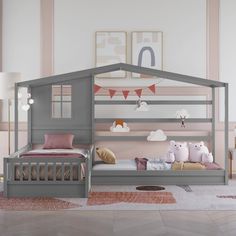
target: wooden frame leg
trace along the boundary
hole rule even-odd
[[[230,163],[230,171],[229,175],[230,173],[229,178],[232,179],[232,161],[233,157],[232,159],[232,154],[230,151],[229,155]]]

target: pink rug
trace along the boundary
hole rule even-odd
[[[0,210],[4,210],[25,211],[51,211],[67,209],[76,208],[80,207],[82,206],[73,203],[50,197],[40,197],[14,198],[7,198],[3,197],[3,193],[0,193]]]
[[[173,193],[167,192],[91,192],[89,195],[88,202],[87,200],[87,205],[91,206],[92,205],[101,205],[119,203],[123,202],[130,203],[134,203],[155,204],[172,204],[176,203],[176,201],[172,194]]]

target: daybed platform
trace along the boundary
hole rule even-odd
[[[170,170],[154,171],[146,171],[124,170],[92,170],[92,184],[97,185],[138,185],[142,184],[149,185],[161,184],[170,185],[179,185],[177,184],[186,185],[212,185],[210,184],[219,185],[225,185],[225,170],[203,170],[195,171],[197,170],[185,171],[174,171]]]
[[[180,184],[183,185],[199,185],[197,184],[205,185],[212,184],[217,185],[217,184],[221,185],[225,184],[225,170],[221,169],[217,170],[208,170],[210,169],[202,170],[183,170],[179,171],[173,170],[152,170],[138,171],[134,160],[119,160],[117,164],[114,165],[110,164],[94,164],[92,172],[92,184],[99,185],[138,185],[143,184],[148,185],[152,184],[153,185],[157,184],[174,185]]]

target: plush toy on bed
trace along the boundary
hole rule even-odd
[[[213,158],[212,153],[210,153],[207,147],[208,146],[205,146],[204,142],[200,141],[202,142],[196,143],[189,143],[190,156],[190,160],[191,162],[195,162],[212,163],[213,162]]]
[[[176,161],[181,162],[179,161],[184,162],[188,161],[189,157],[189,151],[188,146],[186,142],[176,142],[172,140],[170,143],[169,149],[165,159],[166,162],[172,162]]]

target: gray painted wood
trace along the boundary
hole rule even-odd
[[[228,142],[229,136],[229,116],[228,114],[229,110],[228,112],[229,107],[228,98],[229,97],[228,84],[225,84],[225,119],[224,123],[225,125],[224,129],[225,135],[225,171],[226,169],[225,174],[225,181],[227,185],[228,183],[228,158],[229,144],[229,140]]]
[[[101,74],[114,71],[120,70],[120,63],[119,63],[117,64],[116,64],[100,67],[74,72],[63,74],[51,76],[48,77],[31,80],[20,82],[18,84],[19,86],[24,87],[32,86],[32,87],[48,85],[52,84],[61,83],[68,81],[75,80],[88,77],[90,78],[92,76],[97,74]]]
[[[133,123],[133,122],[137,123],[141,122],[148,123],[154,122],[155,123],[180,123],[180,119],[174,118],[125,118],[119,117],[125,120],[127,122]],[[210,118],[189,118],[185,120],[185,123],[211,123],[212,121],[212,119]],[[109,122],[110,123],[114,122],[115,118],[96,118],[95,121],[97,123],[105,123]]]
[[[15,104],[14,111],[14,126],[15,130],[14,134],[15,138],[14,137],[15,141],[14,148],[15,148],[15,152],[19,151],[18,150],[18,86],[19,85],[15,84],[14,97]]]
[[[152,76],[157,76],[155,77],[163,78],[175,81],[198,85],[209,87],[224,87],[225,84],[222,82],[205,79],[197,77],[184,75],[170,72],[158,70],[147,68],[137,66],[123,63],[121,63],[121,68],[122,70],[131,72],[135,73],[144,74]]]
[[[198,100],[200,101],[194,100],[148,100],[148,104],[151,105],[208,105],[212,104],[212,101],[210,100],[202,100],[204,101]],[[137,101],[126,100],[116,101],[100,100],[96,100],[95,103],[97,105],[133,105],[137,104]]]
[[[75,135],[74,142],[76,144],[82,143],[83,144],[88,144],[92,143],[92,114],[93,110],[92,105],[92,97],[93,99],[91,88],[93,86],[93,82],[90,77],[78,79],[65,83],[72,85],[72,118],[64,118],[56,119],[52,118],[51,113],[52,108],[51,99],[51,85],[42,86],[38,87],[33,87],[32,92],[35,102],[32,107],[32,142],[36,144],[44,143],[44,135],[47,133],[71,133]]]
[[[158,173],[149,171],[141,172],[136,171],[104,172],[100,172],[92,171],[92,161],[94,157],[94,149],[91,150],[92,158],[86,161],[87,175],[85,181],[81,184],[62,181],[58,184],[55,180],[51,185],[48,180],[44,182],[38,181],[24,183],[24,180],[17,183],[6,180],[14,176],[14,168],[7,163],[4,162],[6,181],[5,183],[7,196],[31,194],[46,196],[58,196],[65,197],[67,191],[71,192],[71,196],[87,196],[89,190],[91,186],[91,177],[93,184],[153,184],[157,183],[164,184],[224,184],[228,182],[227,170],[228,160],[227,156],[228,148],[228,84],[222,82],[210,80],[168,72],[150,69],[122,63],[75,72],[28,81],[18,83],[15,89],[15,122],[16,127],[15,140],[15,149],[17,152],[18,148],[18,86],[32,87],[31,89],[35,102],[32,107],[31,122],[32,143],[42,143],[44,134],[47,133],[60,133],[71,132],[75,134],[75,143],[84,143],[89,144],[94,142],[95,122],[113,122],[115,119],[94,119],[94,92],[93,94],[94,75],[118,70],[122,70],[154,76],[171,80],[209,87],[213,88],[218,87],[225,87],[225,166],[226,170],[212,171],[185,171],[177,172],[170,171]],[[51,84],[72,84],[72,119],[51,119]],[[185,104],[200,105],[215,103],[215,101],[153,101],[154,104],[161,103],[164,105],[171,104]],[[179,119],[124,119],[129,122],[180,122]],[[211,119],[192,119],[186,119],[186,122],[196,123],[213,123],[215,118]],[[117,104],[115,101],[109,104]],[[78,185],[82,187],[78,191]],[[29,165],[32,162],[28,161]]]
[[[107,136],[95,136],[95,141],[126,141],[147,141],[147,136],[125,136],[119,135],[121,136],[114,136],[111,135]],[[209,141],[210,137],[208,136],[168,136],[167,139],[167,141],[173,140],[178,141]]]
[[[70,198],[75,197],[79,197],[84,198],[85,196],[85,191],[84,184],[72,183],[74,184],[67,183],[63,183],[57,184],[53,183],[46,185],[34,183],[29,184],[9,183],[8,185],[8,189],[7,193],[5,192],[4,191],[4,196],[9,198],[12,197],[61,197],[65,198],[70,197]]]
[[[219,170],[183,170],[185,171],[177,170],[162,170],[154,171],[148,170],[144,171],[128,170],[92,170],[92,175],[95,176],[142,176],[151,176],[155,177],[162,176],[200,176],[198,175],[205,176],[224,176],[225,170],[221,169]]]
[[[6,198],[8,195],[8,188],[7,181],[5,181],[6,180],[8,179],[9,173],[8,168],[8,164],[6,163],[8,163],[6,158],[4,158],[3,162],[4,166],[3,164],[4,172],[4,195]]]
[[[164,171],[97,171],[92,171],[92,184],[97,185],[137,185],[146,184],[144,185],[159,184],[173,185],[180,184],[192,184],[190,185],[198,184],[205,185],[212,184],[216,185],[221,184],[221,185],[226,184],[225,179],[225,170],[216,170],[210,171],[212,170],[190,171],[170,171],[172,170]]]
[[[144,74],[161,78],[165,78],[171,80],[176,81],[209,87],[224,87],[225,83],[218,81],[210,80],[197,77],[189,76],[170,72],[152,69],[123,63],[117,63],[119,64],[114,64],[106,66],[94,68],[86,70],[60,75],[43,78],[34,80],[26,81],[17,84],[22,87],[33,86],[31,87],[47,85],[55,83],[59,83],[70,80],[87,77],[91,77],[92,75],[96,75],[114,71],[121,70],[137,73]]]
[[[215,162],[215,136],[216,122],[215,107],[216,106],[215,101],[216,97],[215,99],[215,87],[213,87],[212,90],[212,125],[211,129],[212,137],[212,152],[214,160]]]
[[[32,111],[31,113],[32,109],[31,111],[32,105],[31,107],[28,111],[28,118],[27,122],[28,126],[27,133],[28,131],[28,144],[32,144]],[[32,94],[30,93],[32,92],[30,87],[28,87],[28,93]]]
[[[80,165],[85,162],[87,167],[86,173],[90,173],[89,169],[91,165],[90,163],[92,160],[90,156],[90,150],[88,150],[88,158],[84,159],[85,158],[54,158],[50,157],[38,158],[33,157],[21,158],[4,158],[4,197],[22,197],[43,196],[66,197],[87,197],[90,190],[91,184],[91,179],[90,175],[86,175],[85,179],[73,180],[64,180],[63,170],[64,170],[63,166],[66,162],[67,165],[78,165],[79,176],[81,176],[81,170]],[[23,170],[23,166],[27,165],[29,168],[31,165],[35,165],[39,168],[39,164],[41,165],[48,166],[48,164],[53,165],[62,165],[62,180],[55,180],[55,176],[53,180],[39,180],[39,170],[37,170],[37,180],[31,180],[31,177],[27,180],[23,180],[21,173],[20,176],[20,180],[15,180],[15,165],[20,165],[20,174]],[[44,177],[47,179],[47,173]]]

